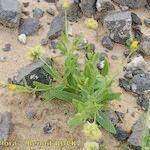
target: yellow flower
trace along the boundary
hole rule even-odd
[[[83,150],[99,150],[99,144],[95,142],[86,142],[84,145]]]
[[[66,11],[70,6],[69,0],[64,0],[63,5],[63,7]]]
[[[32,48],[31,48],[28,53],[28,58],[33,61],[37,60],[41,57],[43,56],[44,52],[43,48],[41,46],[37,46]]]
[[[98,127],[95,123],[86,123],[84,126],[83,131],[85,135],[86,136],[91,139],[94,140],[99,140],[101,138],[102,134]]]
[[[140,42],[136,39],[133,39],[131,42],[130,48],[132,49],[136,49],[138,47],[139,43]]]
[[[12,91],[15,91],[17,87],[15,84],[8,84],[8,89]]]
[[[92,17],[93,18],[89,18],[85,20],[85,25],[88,27],[86,28],[93,29],[97,29],[98,25],[98,22]]]

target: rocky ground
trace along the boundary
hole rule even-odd
[[[108,112],[108,115],[111,119],[117,130],[117,135],[112,135],[103,130],[103,136],[99,143],[106,145],[108,150],[119,150],[122,143],[128,143],[134,150],[141,150],[141,145],[142,131],[143,113],[147,111],[149,100],[148,92],[150,89],[150,61],[149,57],[150,53],[150,17],[150,0],[73,0],[70,9],[68,13],[68,17],[71,23],[72,30],[69,35],[73,36],[82,32],[85,36],[86,42],[91,43],[93,48],[101,54],[101,61],[103,61],[103,57],[108,56],[110,63],[110,74],[115,74],[121,63],[124,56],[128,52],[125,46],[126,40],[132,37],[136,37],[141,42],[140,47],[140,53],[126,67],[123,73],[119,75],[114,84],[114,90],[122,92],[121,100],[112,103],[112,111]],[[27,58],[26,54],[29,48],[41,44],[45,50],[48,57],[52,58],[55,57],[55,61],[60,65],[63,59],[56,48],[57,39],[63,30],[64,23],[63,16],[63,11],[61,8],[61,0],[56,3],[55,0],[18,0],[0,0],[0,82],[11,82],[15,80],[19,83],[24,76],[30,78],[36,75],[40,80],[47,81],[45,77],[40,71],[42,63],[27,65],[31,63]],[[73,110],[71,105],[60,101],[53,101],[49,103],[44,103],[38,98],[33,95],[16,93],[12,92],[1,86],[0,89],[0,141],[7,140],[17,142],[16,146],[6,147],[0,147],[0,150],[26,150],[30,149],[39,150],[81,150],[85,140],[80,127],[76,129],[70,129],[67,125],[67,119]],[[33,146],[28,145],[29,140],[35,141],[58,140],[68,140],[77,142],[75,146],[57,146],[53,147]],[[98,34],[94,31],[90,30],[85,27],[84,21],[86,17],[93,17],[99,21]],[[83,58],[81,53],[77,52],[80,58],[82,64]],[[13,76],[18,76],[14,79]]]

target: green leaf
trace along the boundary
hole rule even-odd
[[[105,59],[104,63],[104,67],[101,72],[102,75],[104,76],[108,75],[109,71],[109,64],[108,59]]]
[[[114,126],[107,116],[102,112],[100,112],[97,116],[97,118],[96,119],[99,124],[105,129],[109,132],[115,134],[116,134],[116,130]]]
[[[128,146],[124,145],[122,145],[121,148],[121,150],[131,150]]]
[[[47,90],[51,88],[53,86],[51,85],[44,84],[36,81],[34,81],[33,84],[36,88],[43,90]]]
[[[69,118],[68,123],[69,127],[71,128],[75,128],[79,126],[83,121],[81,117],[80,115],[80,117],[77,115],[74,116]]]

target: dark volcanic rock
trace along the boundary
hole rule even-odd
[[[102,45],[106,48],[110,50],[112,50],[114,45],[110,37],[106,35],[106,36],[103,37],[102,41]]]
[[[4,141],[8,140],[9,133],[12,128],[11,118],[11,114],[8,112],[3,112],[5,113],[0,113],[0,141]]]
[[[56,16],[52,21],[50,25],[50,28],[47,37],[48,35],[49,40],[50,38],[51,40],[56,38],[60,36],[61,33],[64,29],[64,17],[60,16]]]
[[[138,15],[132,12],[131,14],[132,20],[132,24],[135,25],[142,25],[142,23],[141,19],[137,16]]]
[[[26,18],[28,19],[24,19],[20,25],[19,30],[19,36],[21,34],[30,35],[35,32],[39,30],[40,26],[39,20],[36,18]]]
[[[147,4],[147,0],[111,0],[119,4],[120,5],[127,6],[131,8],[139,8],[145,6]]]
[[[148,110],[149,104],[149,100],[146,96],[142,94],[142,95],[139,96],[137,100],[137,104],[140,106],[141,106],[142,109],[146,111]]]
[[[9,27],[18,27],[20,19],[21,10],[20,3],[19,4],[18,0],[0,0],[0,23]]]
[[[117,127],[116,130],[117,133],[114,135],[117,140],[120,141],[124,141],[128,138],[130,134],[126,131],[122,129],[119,127]]]
[[[125,90],[126,91],[130,91],[131,88],[128,80],[121,78],[119,80],[119,86]]]
[[[131,12],[114,12],[109,15],[107,15],[104,19],[104,24],[108,32],[110,37],[113,41],[117,43],[124,44],[125,44],[128,38],[129,40],[132,36],[132,23]]]
[[[145,119],[144,115],[142,115],[135,125],[133,127],[132,133],[128,139],[128,144],[135,150],[141,150],[142,142],[143,131],[144,127],[144,123]]]
[[[84,15],[84,16],[91,17],[95,15],[96,11],[96,0],[81,0],[80,6],[82,11]]]
[[[25,78],[28,85],[33,87],[33,82],[36,81],[40,82],[44,84],[50,84],[52,81],[52,77],[42,68],[44,65],[44,63],[40,61],[37,61],[37,62],[30,64],[23,68],[19,71],[17,76],[16,78],[16,82],[19,84],[21,84],[22,80]]]

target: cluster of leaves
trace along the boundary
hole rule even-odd
[[[114,127],[111,122],[105,114],[104,111],[109,109],[109,105],[110,101],[120,98],[120,93],[114,93],[111,88],[113,81],[108,77],[109,65],[107,58],[105,61],[103,71],[99,72],[96,66],[97,62],[99,58],[99,54],[90,52],[89,50],[85,61],[83,71],[78,65],[78,58],[73,55],[74,51],[82,48],[80,44],[81,42],[82,36],[76,37],[75,39],[71,39],[63,33],[57,46],[57,47],[65,56],[65,60],[63,70],[59,71],[56,66],[52,65],[53,66],[45,65],[44,68],[50,75],[52,75],[56,82],[50,85],[43,84],[38,82],[34,82],[35,89],[29,91],[42,91],[42,97],[45,101],[49,101],[54,99],[58,99],[70,102],[74,105],[76,110],[70,118],[68,122],[69,126],[74,128],[84,122],[91,117],[95,119],[100,125],[108,131],[112,133],[116,132]]]

